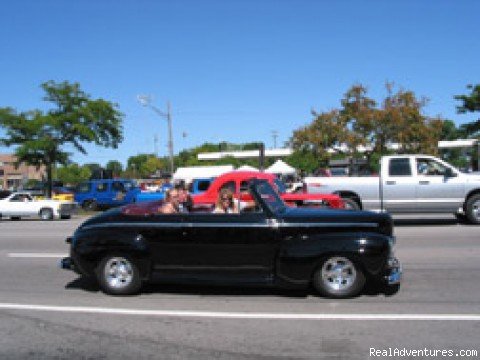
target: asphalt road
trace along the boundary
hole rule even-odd
[[[404,266],[404,279],[400,292],[391,296],[370,292],[353,299],[336,301],[319,297],[312,293],[264,289],[225,288],[148,285],[141,295],[130,297],[113,297],[102,294],[95,284],[81,279],[75,273],[57,269],[58,259],[68,251],[64,240],[83,219],[78,218],[68,221],[0,221],[0,359],[249,359],[253,358],[370,359],[399,351],[401,355],[410,353],[410,358],[443,358],[441,350],[452,351],[443,353],[458,358],[472,350],[480,355],[480,227],[461,225],[447,218],[437,221],[402,221],[396,226],[397,254]]]

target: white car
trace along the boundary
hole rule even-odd
[[[25,217],[38,217],[43,220],[62,219],[68,219],[77,210],[77,204],[73,202],[69,202],[54,200],[35,200],[28,192],[15,192],[5,198],[0,200],[0,217],[9,217],[12,219],[19,219]]]

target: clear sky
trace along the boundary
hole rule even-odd
[[[440,115],[461,124],[478,118],[478,114],[457,115],[454,95],[467,93],[466,84],[480,82],[480,1],[404,0],[393,1],[249,0],[122,0],[62,0],[0,0],[0,107],[11,106],[21,111],[45,107],[39,85],[47,80],[79,82],[82,88],[94,98],[101,97],[117,103],[124,114],[124,141],[117,150],[88,146],[88,157],[75,153],[72,159],[80,163],[97,162],[103,165],[112,158],[123,162],[131,155],[154,152],[154,136],[159,136],[158,151],[161,156],[167,155],[167,122],[149,109],[141,106],[136,99],[137,94],[152,94],[154,105],[165,111],[167,99],[172,103],[175,152],[207,142],[240,142],[263,141],[268,148],[273,146],[272,130],[278,131],[277,145],[287,141],[293,130],[312,121],[310,110],[327,111],[337,107],[342,96],[352,84],[363,83],[372,97],[380,101],[385,94],[384,85],[386,80],[431,100],[424,113],[430,116]],[[0,147],[0,153],[10,151]]]

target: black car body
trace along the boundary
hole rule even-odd
[[[70,245],[70,257],[63,259],[60,265],[64,268],[73,269],[83,275],[96,277],[105,293],[122,295],[138,292],[143,281],[200,282],[215,284],[260,284],[293,287],[307,287],[311,285],[323,295],[338,298],[357,295],[362,289],[366,281],[379,281],[385,284],[398,286],[401,276],[401,268],[393,253],[394,242],[392,221],[389,215],[363,211],[322,209],[290,208],[285,205],[272,187],[265,181],[253,180],[249,188],[257,206],[254,211],[237,214],[192,213],[184,214],[158,214],[151,208],[145,207],[140,211],[133,205],[107,211],[84,222],[67,241]]]

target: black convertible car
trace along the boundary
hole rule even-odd
[[[393,253],[394,242],[392,221],[389,215],[362,211],[297,208],[290,208],[286,206],[272,187],[266,181],[254,180],[250,185],[250,192],[257,206],[250,211],[238,214],[217,214],[197,212],[167,215],[156,213],[155,209],[147,206],[131,205],[118,209],[113,209],[91,218],[84,222],[67,241],[70,245],[70,256],[61,260],[60,267],[73,270],[85,276],[95,276],[104,292],[115,295],[125,295],[139,292],[144,281],[151,281],[239,285],[272,285],[288,287],[307,287],[311,285],[322,295],[337,298],[351,297],[360,293],[367,281],[390,286],[399,286],[402,268]]]

